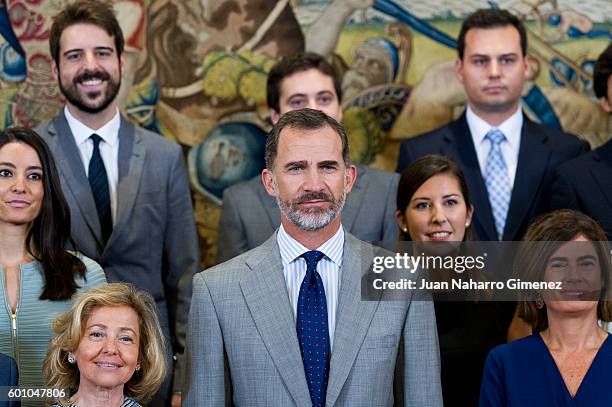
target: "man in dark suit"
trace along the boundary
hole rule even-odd
[[[556,167],[588,150],[588,144],[571,135],[533,123],[523,113],[520,107],[520,96],[530,68],[526,58],[527,36],[522,23],[506,10],[477,10],[464,21],[458,39],[458,58],[455,70],[467,93],[468,103],[466,111],[458,120],[431,132],[402,142],[397,169],[400,173],[414,160],[426,154],[442,154],[455,160],[465,173],[474,206],[473,222],[475,237],[479,240],[519,240],[533,218],[549,209],[550,185]]]
[[[552,208],[569,208],[579,210],[590,216],[599,222],[605,231],[609,240],[612,240],[612,139],[600,147],[559,167],[553,185],[553,194],[551,200]],[[594,91],[600,103],[601,108],[606,112],[612,113],[612,42],[599,57],[594,68],[593,80],[594,84]],[[608,116],[612,119],[612,114]]]
[[[120,115],[116,98],[120,85],[124,41],[121,30],[110,6],[103,2],[79,1],[68,6],[55,17],[50,33],[50,47],[53,60],[52,71],[66,100],[66,106],[58,116],[36,129],[48,144],[58,164],[62,188],[71,210],[72,236],[79,250],[102,265],[109,281],[128,282],[151,293],[156,301],[161,324],[172,352],[180,353],[183,349],[187,315],[191,296],[191,278],[199,266],[196,230],[187,176],[181,149],[178,145],[160,136],[133,125]],[[171,373],[154,405],[165,404],[169,396]],[[167,358],[172,366],[170,353]]]
[[[0,387],[5,387],[16,388],[18,385],[18,368],[16,363],[14,359],[7,355],[0,353]],[[19,407],[21,403],[19,400],[9,401],[0,399],[0,407]],[[7,396],[6,392],[3,396]]]
[[[342,117],[340,80],[332,66],[322,57],[313,53],[306,53],[284,58],[275,65],[269,73],[267,87],[267,99],[273,123],[277,122],[281,115],[289,111],[307,107],[319,110],[339,121]],[[260,175],[249,181],[237,184],[224,191],[223,202],[217,245],[217,261],[222,262],[262,244],[280,224],[280,214],[275,199],[266,192]],[[394,215],[396,193],[399,177],[395,174],[361,165],[357,166],[358,177],[352,192],[348,197],[342,215],[342,223],[345,228],[361,240],[372,241],[396,240],[398,231]]]

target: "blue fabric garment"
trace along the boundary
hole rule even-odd
[[[531,407],[579,407],[612,406],[612,341],[608,335],[595,357],[573,399],[572,398],[552,357],[540,335],[536,334],[499,346],[492,350],[487,358],[481,388],[480,407]]]
[[[319,251],[308,251],[301,256],[306,260],[307,268],[306,274],[301,285],[298,302],[296,327],[307,381],[313,405],[313,407],[325,406],[327,384],[329,371],[330,349],[327,308],[324,288],[322,280],[317,270],[317,264],[325,255]]]

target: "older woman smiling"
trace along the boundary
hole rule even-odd
[[[71,310],[56,320],[54,328],[57,334],[50,347],[43,368],[49,386],[66,390],[68,399],[59,399],[55,406],[76,406],[133,407],[145,402],[155,393],[165,376],[166,367],[163,337],[155,311],[154,301],[151,296],[126,284],[114,283],[92,290],[78,298]]]

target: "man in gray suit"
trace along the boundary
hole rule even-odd
[[[280,116],[288,111],[307,107],[320,110],[338,121],[342,119],[341,96],[341,83],[333,67],[320,55],[312,53],[304,53],[284,58],[273,67],[269,73],[267,85],[267,99],[273,124],[277,122]],[[279,210],[273,198],[267,194],[261,182],[261,178],[258,176],[249,181],[237,184],[224,191],[223,202],[217,242],[217,261],[222,262],[262,244],[280,224]],[[394,215],[396,208],[395,200],[399,175],[361,165],[357,165],[357,180],[343,210],[342,223],[347,230],[360,239],[366,241],[388,241],[398,239],[398,230]]]
[[[396,360],[401,359],[403,397],[405,405],[434,407],[442,405],[440,384],[438,344],[432,301],[410,301],[362,300],[361,287],[377,248],[354,237],[342,227],[340,215],[347,195],[355,185],[356,168],[348,163],[348,144],[344,129],[334,119],[315,109],[303,109],[285,113],[276,124],[268,137],[266,147],[266,167],[261,174],[266,191],[276,199],[280,209],[280,225],[277,231],[261,246],[195,276],[187,337],[187,376],[183,392],[185,406],[222,406],[228,404],[255,406],[393,406],[393,389]]]
[[[151,293],[156,300],[161,324],[173,351],[179,353],[183,350],[187,316],[191,295],[191,279],[199,265],[196,230],[187,177],[181,149],[178,145],[162,137],[131,124],[120,115],[116,98],[120,85],[124,40],[121,30],[110,6],[98,1],[80,1],[67,7],[55,17],[50,33],[50,47],[53,60],[53,73],[66,100],[66,106],[57,117],[36,129],[48,144],[58,164],[63,191],[71,209],[72,235],[78,250],[101,264],[109,281],[128,282]],[[164,399],[169,399],[170,374],[166,383]]]

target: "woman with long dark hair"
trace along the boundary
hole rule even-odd
[[[0,353],[10,354],[17,362],[21,387],[44,387],[45,382],[42,376],[41,368],[52,333],[51,324],[57,316],[69,309],[73,297],[76,293],[106,282],[104,273],[98,264],[83,256],[66,250],[70,242],[70,213],[62,193],[56,167],[46,144],[33,130],[14,128],[0,131],[0,293],[4,306],[0,306]],[[38,401],[24,401],[21,405],[42,405],[42,399]]]
[[[471,226],[473,211],[466,180],[462,171],[452,160],[440,155],[427,155],[413,162],[402,174],[398,185],[396,218],[400,229],[400,240],[411,240],[418,251],[461,250],[460,243],[471,239]],[[455,300],[461,297],[451,292],[434,292],[437,327],[440,345],[442,390],[445,406],[477,406],[482,371],[488,350],[498,343],[499,331],[496,327],[496,303],[467,298],[462,301]],[[426,270],[429,278],[435,280],[448,276],[450,270]],[[485,277],[467,270],[461,277],[481,280]]]

